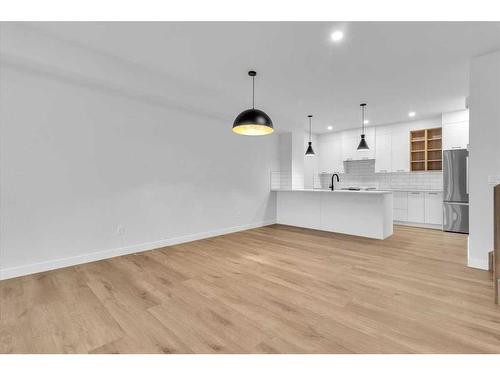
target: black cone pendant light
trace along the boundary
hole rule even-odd
[[[365,139],[364,126],[364,114],[366,103],[361,103],[363,104],[360,104],[362,111],[362,130],[361,139],[359,144],[357,148],[357,150],[368,150],[369,148]]]
[[[305,155],[315,155],[315,153],[312,147],[311,134],[312,128],[311,123],[312,115],[308,115],[309,121],[309,140],[307,149],[305,153]]]
[[[257,73],[254,71],[249,71],[248,74],[252,79],[252,109],[245,110],[238,115],[233,124],[232,130],[237,134],[255,136],[266,135],[270,134],[274,131],[272,122],[269,116],[264,112],[255,108],[254,104],[255,102],[255,77]]]

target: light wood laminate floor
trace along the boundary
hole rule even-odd
[[[0,282],[0,352],[9,353],[455,353],[500,352],[500,307],[493,304],[494,290],[488,272],[466,268],[466,235],[415,228],[396,226],[393,237],[382,241],[277,225],[266,227],[4,281]]]

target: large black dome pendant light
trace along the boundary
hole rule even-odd
[[[364,126],[364,114],[366,103],[361,103],[363,104],[360,104],[362,111],[362,130],[361,139],[359,144],[357,148],[357,150],[368,150],[369,148],[365,139]]]
[[[305,153],[305,155],[315,155],[315,153],[312,147],[311,135],[311,131],[312,127],[311,124],[311,120],[313,116],[312,115],[308,115],[309,121],[309,140],[307,149]]]
[[[254,71],[249,71],[248,74],[252,79],[252,108],[241,112],[234,121],[232,130],[237,134],[255,136],[266,135],[270,134],[274,131],[272,122],[269,116],[264,112],[255,108],[255,77],[257,73]]]

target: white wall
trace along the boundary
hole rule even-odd
[[[13,43],[18,34],[11,32],[1,34],[0,110],[0,277],[5,278],[162,246],[275,222],[276,216],[275,194],[270,192],[270,172],[279,168],[277,136],[257,137],[238,136],[231,131],[232,120],[173,105],[162,97],[147,92],[147,78],[154,82],[154,77],[136,71],[115,60],[89,53],[83,49],[48,40],[30,40],[31,35],[23,35],[23,43]],[[159,77],[154,88],[159,90],[161,81]]]
[[[290,131],[285,133],[281,133],[278,135],[279,141],[279,165],[280,167],[279,171],[281,172],[292,173],[292,134]]]
[[[280,168],[278,172],[280,173],[280,188],[294,188],[299,189],[304,188],[304,160],[303,139],[303,133],[298,131],[293,132],[279,133],[279,164]]]
[[[500,175],[500,51],[474,58],[471,65],[470,86],[470,127],[469,131],[470,153],[469,165],[470,177],[469,183],[470,211],[470,228],[468,258],[469,266],[484,269],[488,269],[488,252],[493,251],[493,185],[489,184],[489,176]]]

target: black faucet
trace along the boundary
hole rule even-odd
[[[338,174],[335,173],[332,175],[330,188],[333,192],[334,190],[334,177],[336,177],[338,183],[339,182],[340,182]]]

